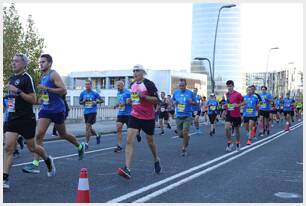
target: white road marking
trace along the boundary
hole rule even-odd
[[[127,199],[147,191],[166,183],[182,176],[192,172],[208,165],[218,161],[232,155],[236,153],[238,151],[234,151],[226,154],[214,159],[184,171],[177,174],[169,177],[162,180],[149,185],[123,195],[108,201],[108,203],[115,203],[120,202]],[[270,139],[279,134],[288,132],[281,131],[276,133],[270,136],[258,141],[250,145],[245,146],[240,149],[240,152],[244,150],[254,146]],[[302,124],[298,124],[296,125],[291,127],[291,129],[296,126],[298,126]]]
[[[158,190],[150,194],[138,199],[133,202],[138,203],[140,203],[147,202],[147,201],[160,195],[181,185],[190,181],[200,176],[205,174],[222,166],[242,156],[246,155],[246,154],[271,142],[288,133],[285,132],[267,141],[248,150],[217,164],[202,171],[194,174],[177,182],[172,184],[168,186]],[[295,129],[299,127],[294,128]],[[292,198],[292,196],[289,197]]]
[[[107,147],[109,148],[105,148],[89,151],[85,152],[85,154],[95,153],[97,152],[104,151],[116,148],[117,147]],[[55,157],[53,157],[54,160],[61,159],[69,157],[75,156],[79,155],[76,153],[74,154],[66,155]],[[23,163],[12,165],[12,167],[20,166],[25,165],[32,163],[33,162],[27,162]],[[43,162],[43,160],[38,161],[41,162]]]

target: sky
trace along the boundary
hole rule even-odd
[[[28,14],[32,15],[39,33],[45,40],[46,47],[44,52],[52,54],[54,61],[54,67],[62,76],[74,71],[95,71],[132,68],[136,64],[141,64],[150,69],[168,69],[181,70],[190,68],[192,27],[192,3],[186,3],[16,3],[17,10],[24,22]],[[303,59],[303,14],[301,3],[241,3],[241,67],[243,71],[265,71],[266,67],[269,48],[278,46],[279,50],[274,50],[270,53],[269,70],[276,70],[285,66],[290,62],[294,62],[295,66],[302,71]]]

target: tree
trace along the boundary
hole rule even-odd
[[[3,76],[4,74],[4,85],[8,82],[9,77],[12,75],[11,64],[11,60],[14,55],[19,52],[24,53],[28,56],[29,61],[28,68],[27,72],[32,76],[35,87],[39,83],[40,77],[40,73],[38,69],[38,64],[39,58],[45,46],[43,38],[39,36],[38,32],[34,25],[34,21],[31,15],[28,16],[27,22],[26,29],[23,28],[18,14],[14,4],[11,4],[9,8],[4,7],[4,12],[3,39],[4,45],[3,49],[4,59]]]

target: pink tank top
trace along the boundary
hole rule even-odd
[[[139,97],[139,93],[141,93],[143,95],[149,95],[148,91],[146,87],[143,82],[141,83],[136,83],[136,82],[132,84],[131,88],[131,92],[132,108],[131,115],[136,118],[146,120],[150,120],[155,119],[155,113],[153,104]]]

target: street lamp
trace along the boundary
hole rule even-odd
[[[231,8],[237,6],[234,4],[228,4],[230,5],[225,5],[221,7],[220,8],[218,14],[216,26],[215,32],[214,43],[213,52],[212,65],[212,69],[213,73],[212,76],[214,80],[215,66],[215,58],[216,42],[217,38],[218,26],[219,22],[220,14],[222,10],[222,9],[227,8]],[[213,88],[214,90],[214,87]]]
[[[277,50],[280,48],[278,47],[272,47],[274,48],[270,48],[268,52],[267,59],[266,70],[265,75],[264,84],[266,87],[268,83],[267,82],[267,77],[269,62],[270,56],[270,52],[273,50]]]
[[[212,73],[211,63],[209,59],[207,58],[201,57],[197,57],[193,59],[195,60],[199,60],[203,61],[204,60],[208,61],[209,65],[210,76],[211,78],[212,89],[212,93],[214,93],[215,85],[214,77],[211,75],[215,72]]]

